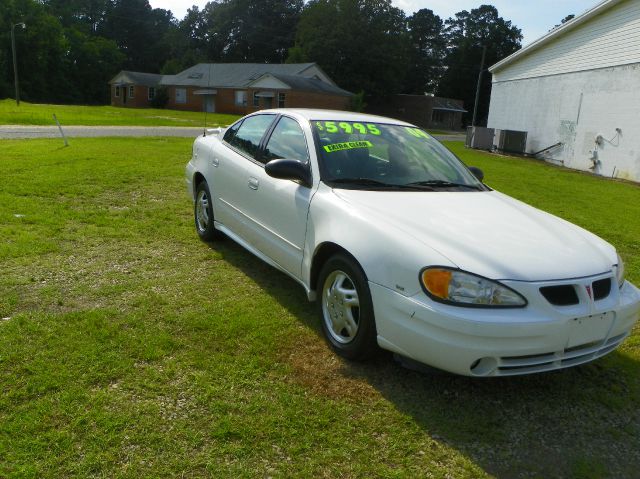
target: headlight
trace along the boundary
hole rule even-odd
[[[426,294],[436,301],[458,306],[477,307],[523,307],[527,305],[527,300],[515,291],[495,281],[462,271],[444,267],[430,267],[422,270],[420,276],[422,286]]]
[[[624,282],[625,270],[624,263],[622,259],[619,254],[617,256],[618,262],[617,264],[613,266],[614,273],[616,274],[616,277],[619,288],[623,286]]]

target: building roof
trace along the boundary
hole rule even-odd
[[[467,113],[468,111],[463,108],[459,101],[454,100],[446,98],[437,97],[433,97],[433,105],[432,109],[435,110],[447,111],[456,112]]]
[[[200,63],[175,75],[160,75],[126,71],[122,71],[111,80],[109,84],[136,84],[150,86],[189,86],[213,91],[217,88],[246,88],[253,85],[256,81],[269,77],[274,78],[294,90],[305,91],[347,96],[351,96],[351,93],[338,87],[315,63],[283,64],[233,63]]]
[[[146,86],[154,87],[159,85],[164,76],[159,74],[155,74],[127,71],[122,71],[109,82],[111,84],[125,84],[129,83]]]
[[[546,34],[497,63],[488,68],[492,72],[502,69],[519,60],[529,54],[539,49],[563,35],[577,28],[581,25],[609,9],[625,0],[603,0],[595,6],[552,30]]]
[[[233,88],[244,87],[259,77],[267,73],[293,76],[299,74],[315,64],[311,63],[295,64],[267,64],[245,63],[200,63],[176,75],[167,76],[161,80],[161,85],[184,86],[192,86],[212,88],[220,88],[229,87]]]
[[[257,81],[261,78],[269,76],[273,77],[289,86],[293,90],[326,93],[345,96],[354,96],[351,92],[340,88],[335,85],[326,82],[316,78],[310,78],[302,76],[282,74],[269,72],[254,80]],[[246,86],[250,86],[253,81],[246,85]]]

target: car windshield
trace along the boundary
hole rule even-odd
[[[418,128],[400,125],[365,122],[314,120],[311,124],[319,144],[321,177],[324,182],[335,187],[357,189],[402,189],[431,191],[445,189],[449,190],[470,191],[486,190],[485,186],[463,165],[459,159],[426,132]]]

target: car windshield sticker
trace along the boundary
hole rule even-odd
[[[353,133],[368,134],[379,136],[381,132],[375,124],[368,124],[345,122],[323,121],[316,121],[315,124],[316,128],[320,131],[332,134],[337,133],[344,133],[349,134]]]
[[[422,130],[417,128],[406,128],[406,131],[411,135],[418,138],[432,138],[429,134]]]
[[[360,148],[370,148],[374,145],[368,141],[355,141],[351,142],[336,143],[324,146],[324,150],[329,153],[332,152]]]

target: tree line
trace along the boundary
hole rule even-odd
[[[388,0],[261,0],[218,0],[209,2],[201,9],[194,6],[179,20],[168,10],[151,8],[147,0],[3,0],[0,8],[0,98],[13,97],[13,74],[10,33],[12,25],[24,22],[27,28],[16,27],[15,38],[22,99],[35,102],[103,104],[109,101],[108,81],[121,69],[172,75],[199,62],[236,62],[279,63],[316,62],[344,89],[367,96],[432,93],[441,96],[463,99],[468,110],[472,110],[483,47],[487,47],[485,68],[521,48],[521,30],[501,17],[495,7],[486,5],[456,13],[453,18],[443,19],[427,8],[408,16]],[[487,117],[491,75],[484,75],[479,106],[479,119]]]

